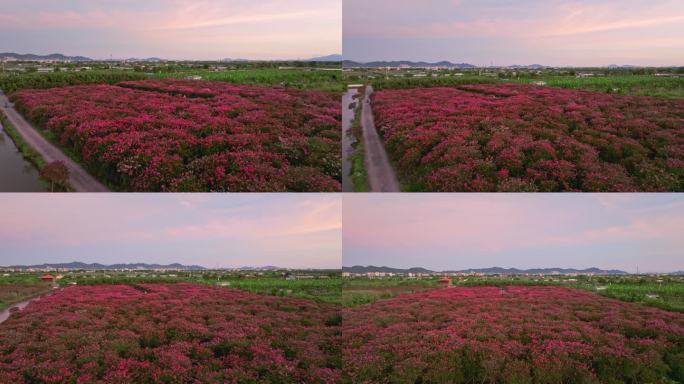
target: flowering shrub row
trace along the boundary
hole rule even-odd
[[[589,292],[561,287],[460,287],[439,289],[398,297],[344,310],[342,349],[344,365],[343,382],[366,383],[650,383],[680,382],[684,381],[684,314],[665,311],[601,297]]]
[[[340,380],[339,327],[339,313],[336,306],[303,300],[258,295],[236,290],[186,284],[152,284],[136,286],[111,285],[68,287],[50,296],[32,303],[23,311],[15,314],[0,327],[0,383],[159,383],[334,383]]]
[[[90,85],[38,90],[23,90],[12,95],[12,99],[23,114],[34,123],[52,132],[62,144],[73,150],[93,173],[120,189],[138,191],[339,191],[341,187],[341,112],[337,95],[323,92],[211,82],[166,79],[125,82],[118,86],[104,85]]]
[[[537,383],[684,382],[684,315],[609,299],[584,291],[559,287],[465,287],[438,289],[377,302],[341,311],[337,306],[302,300],[257,295],[241,291],[188,284],[143,284],[70,287],[30,304],[24,311],[13,314],[0,328],[0,382],[5,383],[320,383],[351,382],[355,383],[426,382]]]
[[[523,86],[510,84],[496,85],[464,85],[456,88],[422,88],[378,91],[373,97],[376,123],[390,155],[399,167],[402,178],[416,189],[438,191],[684,191],[684,101],[647,97],[634,97],[548,87]]]

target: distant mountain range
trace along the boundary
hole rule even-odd
[[[282,61],[286,62],[291,61],[314,62],[342,62],[342,54],[331,54],[331,55],[316,57],[300,60],[290,60],[286,59],[280,60],[270,60],[277,62]],[[257,62],[263,60],[255,60],[239,58],[236,59],[226,58],[221,61],[226,62],[248,62],[253,61]]]
[[[252,266],[244,266],[239,268],[240,270],[247,271],[273,271],[282,270],[285,269],[280,267],[274,266],[252,267],[250,267]]]
[[[397,61],[383,61],[361,62],[349,60],[343,60],[343,54],[333,54],[329,55],[300,60],[306,62],[343,62],[343,67],[348,68],[369,68],[392,67],[406,66],[413,67],[436,67],[459,68],[477,68],[477,66],[469,63],[453,63],[449,61],[430,62],[401,60]],[[2,52],[0,55],[0,60],[35,61],[54,61],[58,62],[63,61],[79,62],[102,61],[83,56],[70,56],[59,53],[55,53],[46,55],[28,54],[21,54],[13,52]],[[150,62],[179,61],[194,61],[192,60],[171,60],[155,57],[148,58],[133,58],[123,59],[115,58],[114,61]],[[549,68],[549,66],[538,64],[520,65],[516,64],[507,66],[496,66],[501,68],[524,69],[538,69]],[[225,58],[219,61],[226,62],[238,62],[263,61],[240,58]],[[611,64],[606,67],[612,69],[630,69],[639,67],[634,65],[625,65]],[[275,62],[282,61],[297,61],[284,59],[285,60],[270,60]]]
[[[636,68],[636,66],[632,65],[623,65],[611,64],[607,66],[607,67],[611,69],[616,69],[620,68],[629,69]]]
[[[339,62],[343,60],[343,56],[340,54],[333,54],[331,55],[323,56],[311,58],[305,61],[326,62]]]
[[[449,61],[430,62],[418,61],[409,61],[405,60],[395,61],[384,61],[360,62],[349,60],[343,60],[343,68],[368,68],[395,67],[405,66],[418,68],[433,67],[460,68],[477,68],[477,66],[467,63],[453,63]],[[512,65],[497,65],[492,67],[496,68],[527,69],[541,69],[550,68],[550,66],[541,64],[514,64]],[[623,65],[611,64],[605,67],[611,69],[631,69],[638,68],[638,66],[632,65]],[[569,66],[567,68],[583,68]],[[600,66],[595,67],[599,68]]]
[[[197,265],[184,265],[179,263],[175,263],[166,265],[162,264],[132,263],[113,264],[109,265],[97,263],[69,262],[71,263],[49,263],[37,265],[19,265],[4,267],[0,266],[0,268],[21,269],[58,269],[81,270],[115,270],[128,269],[151,270],[163,270],[167,269],[192,271],[207,270],[208,268]],[[270,271],[285,270],[285,268],[269,265],[256,267],[252,266],[245,266],[238,269],[248,271]]]
[[[96,263],[71,262],[69,263],[49,263],[38,265],[14,266],[10,266],[6,268],[19,269],[71,269],[76,270],[80,269],[87,270],[107,270],[130,269],[158,270],[163,269],[194,270],[202,270],[206,269],[205,267],[194,265],[187,266],[182,264],[176,263],[166,265],[158,264],[137,263],[123,264],[115,264],[107,265]]]
[[[363,63],[349,60],[343,60],[343,68],[369,68],[392,67],[408,66],[411,67],[437,67],[460,68],[476,68],[476,66],[468,63],[454,63],[447,61],[442,61],[433,63],[420,61],[418,62],[401,60],[403,61],[376,61]]]
[[[573,274],[577,273],[582,274],[591,273],[596,274],[617,275],[628,274],[627,272],[620,270],[605,270],[593,267],[585,269],[563,268],[544,268],[522,269],[512,268],[490,267],[492,268],[471,269],[460,271],[446,271],[449,272],[478,273],[491,274]]]
[[[62,54],[56,53],[47,55],[25,54],[21,54],[9,52],[2,52],[0,55],[0,60],[8,60],[31,61],[48,61],[46,60],[55,61],[93,61],[92,59],[87,57],[81,56],[66,56]]]
[[[541,69],[548,68],[548,66],[546,66],[539,64],[532,64],[528,65],[511,65],[506,68],[511,68],[518,69],[516,68],[529,69]]]
[[[453,63],[449,61],[429,62],[420,61],[416,62],[403,60],[399,61],[376,61],[363,63],[349,60],[345,60],[343,63],[343,67],[348,68],[369,68],[396,67],[405,66],[418,68],[433,67],[460,68],[464,69],[473,68],[477,68],[477,66],[469,63]],[[541,69],[548,67],[540,64],[520,65],[515,65],[505,66],[505,68],[523,69]]]
[[[351,267],[343,267],[343,272],[358,273],[380,272],[391,273],[431,273],[435,272],[454,273],[472,273],[495,274],[566,274],[582,273],[605,274],[627,274],[627,272],[619,270],[604,270],[597,268],[578,269],[568,268],[546,268],[524,269],[495,267],[474,269],[460,270],[434,271],[419,267],[405,269],[388,267],[384,266],[380,267],[372,266],[353,266]]]
[[[393,268],[385,266],[378,267],[376,266],[356,266],[348,267],[343,267],[342,270],[343,272],[358,273],[380,272],[391,273],[430,273],[435,272],[424,268],[418,267],[409,268],[407,269]]]
[[[12,52],[2,52],[0,55],[0,60],[34,61],[61,61],[84,62],[95,61],[94,59],[82,56],[69,56],[57,53],[47,55],[25,54],[20,54]],[[333,62],[342,61],[342,54],[334,54],[303,60],[301,61]],[[149,58],[140,58],[114,59],[115,61],[126,60],[124,61],[143,62],[159,62],[168,61],[168,60],[156,57],[151,57]],[[239,62],[260,61],[238,58],[233,59],[229,58],[220,60],[224,62]],[[294,61],[292,60],[281,60],[283,61]]]
[[[0,53],[0,60],[36,61],[58,61],[86,62],[95,61],[94,59],[82,56],[69,56],[57,53],[47,55],[25,54],[21,54],[9,52]],[[166,60],[155,57],[151,57],[149,58],[139,58],[113,59],[117,61],[121,60],[137,62],[161,62]]]
[[[232,59],[234,58],[225,58],[220,61],[225,62],[248,62],[251,60],[239,58]]]
[[[125,59],[126,61],[139,62],[160,62],[167,61],[164,59],[155,57],[151,57],[149,58],[131,58]]]

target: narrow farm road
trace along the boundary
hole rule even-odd
[[[68,183],[71,188],[78,192],[107,192],[108,189],[87,172],[77,163],[67,156],[58,148],[45,139],[37,130],[16,111],[4,93],[0,90],[0,108],[21,137],[24,141],[38,152],[48,164],[53,161],[62,161],[66,166],[69,171],[69,178]]]
[[[371,192],[399,192],[400,188],[393,168],[391,165],[383,144],[376,129],[370,101],[373,90],[370,85],[366,87],[366,91],[362,107],[361,117],[365,154],[366,171]]]
[[[51,285],[52,290],[47,292],[40,293],[34,296],[27,298],[20,302],[15,303],[10,305],[4,310],[0,311],[0,324],[4,322],[9,319],[13,312],[18,310],[20,311],[27,307],[31,302],[38,300],[46,296],[53,294],[57,290],[61,288],[58,283],[53,282],[52,287]]]

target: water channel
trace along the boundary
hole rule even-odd
[[[24,159],[12,140],[5,131],[0,122],[0,192],[44,192],[48,190],[47,184],[41,181],[37,170],[33,165]]]

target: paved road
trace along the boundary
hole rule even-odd
[[[400,188],[393,168],[390,163],[383,144],[376,129],[370,101],[370,97],[373,91],[370,85],[366,87],[366,92],[362,107],[361,120],[363,131],[363,135],[365,155],[366,171],[371,192],[399,192]]]
[[[9,101],[4,93],[0,91],[0,108],[25,142],[37,151],[47,163],[58,160],[63,162],[69,170],[69,186],[74,190],[78,192],[107,192],[108,189],[87,172],[82,167],[67,156],[58,148],[48,141],[37,131],[17,112]]]

